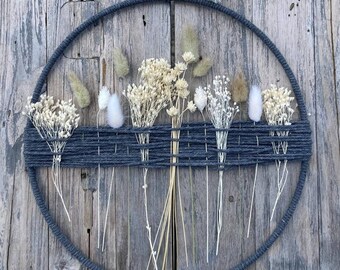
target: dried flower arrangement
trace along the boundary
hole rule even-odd
[[[262,92],[263,98],[263,108],[265,117],[268,125],[282,126],[286,126],[291,125],[292,116],[294,112],[291,103],[295,99],[291,95],[291,91],[286,88],[282,87],[278,87],[275,85],[271,85],[270,89],[267,89]],[[277,194],[272,213],[271,220],[273,219],[274,213],[279,199],[282,193],[287,181],[288,175],[287,162],[289,162],[286,159],[282,160],[276,160],[277,178]],[[284,141],[289,135],[289,131],[281,130],[276,131],[271,131],[269,136],[281,138],[278,142],[273,141],[272,144],[274,154],[287,154],[288,148],[288,141]]]
[[[217,225],[217,232],[216,255],[218,255],[219,248],[220,234],[222,228],[223,200],[223,179],[226,157],[228,134],[228,130],[235,116],[239,111],[239,107],[231,101],[231,94],[229,88],[229,78],[223,75],[224,76],[216,76],[213,82],[213,87],[210,85],[204,88],[208,99],[207,107],[208,115],[212,123],[217,130],[216,133],[216,140],[218,152],[219,170],[219,181],[217,199],[218,206]]]
[[[310,131],[308,124],[307,116],[303,100],[296,79],[292,73],[291,69],[282,55],[266,35],[262,32],[249,21],[238,15],[235,11],[227,9],[223,9],[218,5],[209,5],[203,2],[199,3],[195,3],[217,10],[226,15],[232,16],[233,18],[244,26],[246,26],[260,38],[266,46],[270,48],[286,73],[293,87],[294,93],[296,94],[298,103],[301,108],[301,121],[305,131]],[[294,99],[289,96],[290,91],[284,91],[275,86],[263,92],[265,114],[269,125],[290,125],[292,115],[294,111],[289,104]],[[208,105],[208,113],[213,110],[209,106],[212,100],[209,96],[209,91],[204,91],[208,96],[202,95],[202,91],[198,90],[195,96],[195,104],[188,101],[187,92],[183,91],[179,94],[180,90],[175,96],[169,95],[170,99],[167,111],[175,127],[181,124],[181,115],[185,110],[193,111],[196,105],[198,109],[202,112],[205,106]],[[38,82],[33,96],[36,97],[42,92],[43,81],[46,80],[51,67],[55,64],[57,58],[61,56],[64,51],[78,35],[91,25],[109,14],[114,13],[126,7],[119,4],[111,7],[86,21],[82,26],[77,28],[63,42],[56,50],[46,66]],[[183,50],[191,52],[194,56],[194,63],[198,62],[194,70],[194,76],[199,76],[210,69],[211,65],[211,61],[206,60],[199,55],[198,48],[198,37],[193,30],[187,36],[191,43],[192,49]],[[275,137],[279,137],[279,140],[275,139],[272,146],[274,154],[273,161],[278,154],[283,155],[287,154],[288,142],[280,140],[285,140],[290,134],[288,130],[284,131],[276,131],[277,127],[273,127],[272,131],[269,136]],[[276,161],[277,171],[277,176],[278,190],[273,212],[274,214],[275,208],[287,180],[288,175],[287,160],[282,158],[284,160]],[[70,250],[70,243],[65,235],[60,236],[60,231],[53,221],[49,220],[49,214],[43,203],[38,204],[52,231],[56,234],[59,239],[63,238],[62,244]],[[121,51],[117,51],[113,54],[117,76],[121,77],[125,75],[129,72],[123,55]],[[278,236],[276,229],[270,237],[271,240],[269,244],[266,242],[258,249],[257,253],[244,260],[237,268],[241,267],[242,269],[250,264],[254,261],[254,256],[257,257],[261,255],[269,248],[271,244]],[[37,183],[35,172],[35,167],[31,164],[29,176],[32,184],[32,189],[36,191],[34,194],[38,201],[44,202],[43,196],[41,196]],[[98,268],[98,266],[85,256],[76,248],[72,247],[71,253],[77,257],[83,264],[90,268]],[[87,102],[77,98],[77,90],[85,90],[74,77],[69,79],[74,82],[73,87],[75,99],[80,107],[86,107]],[[302,190],[308,164],[309,153],[307,153],[303,162],[300,179],[296,191]],[[176,184],[176,176],[179,169],[176,169],[178,159],[176,162],[172,162],[170,170],[169,197],[173,195],[170,191],[171,182]],[[289,209],[286,213],[291,214],[291,209],[295,209],[296,204],[299,199],[299,192],[296,192],[290,205]],[[220,138],[218,144],[223,146],[218,149],[219,155],[218,155],[220,171],[224,165],[220,161],[220,156],[226,153]],[[64,143],[67,136],[71,136],[72,132],[61,133],[60,138],[56,139],[48,140],[48,143],[59,140]],[[163,222],[161,235],[166,234],[165,230],[170,230],[165,220]],[[185,80],[178,83],[177,87],[184,89],[188,87]],[[286,217],[284,221],[282,218],[278,228],[282,231],[287,222]],[[179,138],[179,131],[174,128],[172,136],[173,140]],[[104,106],[99,105],[100,111],[108,105],[108,99],[103,97],[101,100],[107,99],[104,103],[99,102]],[[78,125],[79,117],[75,112],[73,129]],[[57,149],[55,154],[52,145],[48,144],[54,156],[58,156],[61,149]],[[113,106],[120,106],[119,99],[114,98],[112,102]],[[60,165],[60,159],[57,157],[52,163],[59,162],[59,165],[53,165],[55,171]],[[31,116],[29,116],[42,138],[45,136],[34,123]],[[249,112],[252,120],[257,121],[261,116],[254,117],[253,112]],[[172,153],[177,152],[176,144],[171,143]],[[231,102],[229,90],[225,93],[227,97],[223,101],[227,100]],[[171,215],[171,209],[165,208],[162,217],[163,219],[165,211]],[[183,56],[185,64],[189,64],[191,60]],[[127,3],[132,6],[140,3],[137,1]],[[183,79],[185,73],[184,71],[176,81]],[[184,101],[182,106],[179,110],[178,106],[181,106],[181,102],[177,103],[176,99]],[[115,128],[117,123],[122,123],[122,120],[112,122]],[[233,107],[235,113],[237,106],[230,103],[229,106]],[[239,85],[239,89],[244,88],[242,84],[235,84]],[[166,264],[163,258],[163,269]],[[222,85],[226,84],[223,77]],[[30,132],[29,126],[25,131]],[[220,191],[219,199],[223,196]],[[216,132],[216,138],[217,134],[220,130],[218,128]],[[255,175],[254,188],[256,180],[256,171]],[[64,146],[59,146],[55,148],[63,148]],[[221,1],[216,0],[213,2],[217,3]],[[311,138],[307,138],[308,142],[311,141]],[[90,129],[84,129],[91,133]],[[153,252],[154,243],[151,247]],[[219,88],[226,88],[224,85]],[[121,113],[121,108],[117,110]],[[120,119],[125,119],[121,115]],[[217,245],[217,253],[218,251],[218,243]],[[241,77],[240,82],[243,82]],[[223,137],[222,134],[218,137]],[[275,92],[271,90],[276,89]],[[217,96],[211,95],[215,98]],[[308,152],[307,148],[304,149]],[[115,164],[114,160],[112,163]]]
[[[60,198],[66,214],[69,221],[71,221],[70,216],[63,198],[62,187],[60,176],[60,164],[63,152],[67,142],[67,139],[72,136],[74,129],[78,127],[79,118],[79,114],[77,114],[75,106],[72,102],[72,100],[64,101],[56,100],[51,96],[42,95],[37,103],[31,103],[31,97],[28,97],[26,106],[23,112],[30,120],[38,132],[41,138],[45,140],[49,148],[53,154],[52,171],[52,181]]]

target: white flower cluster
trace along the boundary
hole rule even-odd
[[[207,95],[208,100],[207,109],[209,114],[209,118],[210,118],[215,128],[228,129],[230,126],[236,114],[239,112],[239,108],[236,103],[231,102],[231,94],[228,88],[229,80],[226,76],[216,76],[213,82],[213,88],[209,85],[206,87],[204,89]]]
[[[75,106],[72,102],[72,100],[67,101],[59,100],[55,101],[52,96],[42,95],[40,101],[34,103],[30,103],[31,97],[28,98],[27,104],[23,113],[25,115],[29,118],[43,139],[65,139],[70,137],[73,133],[74,129],[78,127],[79,118],[79,114],[77,114]],[[56,142],[49,142],[50,147]],[[55,151],[57,149],[52,149]]]
[[[189,94],[187,81],[183,78],[184,73],[187,69],[188,63],[194,59],[193,55],[190,53],[186,53],[182,56],[189,62],[181,63],[177,63],[173,69],[171,67],[167,60],[162,58],[158,59],[151,58],[144,61],[139,69],[140,81],[139,85],[134,84],[130,85],[122,94],[128,99],[131,111],[132,125],[139,127],[148,127],[152,126],[160,111],[164,108],[169,106],[170,107],[167,111],[171,117],[178,115],[180,111],[175,105],[177,98],[186,99]],[[194,104],[189,102],[187,109],[193,112],[196,108]]]
[[[266,119],[269,125],[290,125],[292,116],[294,112],[294,110],[291,105],[291,101],[295,98],[290,96],[291,91],[284,87],[279,88],[275,85],[271,85],[271,88],[263,91],[262,93],[263,97],[263,108]]]

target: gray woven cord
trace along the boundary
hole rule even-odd
[[[189,3],[209,8],[222,13],[234,19],[257,35],[272,52],[282,66],[291,84],[300,112],[301,121],[290,127],[291,135],[284,140],[290,140],[288,158],[294,160],[301,160],[301,169],[298,183],[291,202],[283,217],[274,231],[260,248],[252,255],[233,268],[239,270],[247,268],[266,252],[282,233],[298,204],[304,185],[311,155],[311,142],[310,127],[304,102],[298,83],[291,69],[283,56],[271,40],[257,27],[238,13],[212,1],[200,0],[175,0],[175,2]],[[62,231],[51,216],[39,187],[36,172],[36,167],[49,166],[51,154],[46,152],[46,146],[33,130],[31,122],[28,120],[25,132],[25,160],[32,190],[38,206],[50,229],[67,250],[85,266],[92,270],[103,269],[88,258],[76,247],[72,243]],[[171,0],[126,0],[105,9],[87,20],[74,30],[58,47],[49,59],[40,76],[33,93],[32,102],[38,101],[47,78],[54,65],[73,41],[86,29],[106,16],[136,5],[158,2],[170,4]],[[265,155],[272,138],[265,134],[271,127],[262,124],[256,131],[261,138],[261,144],[258,148],[254,146],[248,133],[253,132],[251,136],[255,135],[254,131],[250,131],[250,127],[245,125],[239,130],[235,129],[230,136],[241,136],[243,144],[237,149],[230,145],[228,155],[237,154],[241,156],[243,151],[253,158],[240,160],[233,164],[227,165],[242,165],[253,164],[255,158],[265,163],[280,158],[280,156]],[[183,150],[180,154],[180,159],[182,160],[190,156],[190,161],[197,162],[193,164],[199,166],[207,164],[201,158],[209,157],[209,166],[218,166],[217,161],[213,157],[214,148],[210,146],[208,154],[201,150],[202,140],[213,139],[211,134],[204,138],[199,134],[199,125],[191,124],[185,127],[191,131],[190,136],[180,138],[183,144]],[[83,148],[81,140],[76,140],[80,133],[90,139],[86,142],[94,148],[98,146],[98,140],[93,139],[97,133],[97,129],[90,127],[77,128],[72,138],[68,141],[63,158],[62,166],[82,167],[83,165],[74,161],[75,157],[79,158],[80,152]],[[113,132],[105,128],[100,128],[101,137],[107,136],[111,142],[99,140],[99,143],[110,143],[114,145],[117,140],[117,133],[127,138],[135,146],[134,151],[138,152],[140,147],[130,140],[135,133],[142,131],[125,128]],[[166,134],[170,127],[162,126],[149,131],[152,137],[163,140],[162,145],[156,143],[149,146],[158,149],[166,144],[168,146],[169,138]],[[157,157],[148,164],[142,164],[134,160],[132,165],[139,166],[162,167],[167,165],[168,155]],[[91,158],[97,163],[101,163],[108,159],[107,166],[119,165],[113,155],[98,159],[95,152]],[[187,166],[192,164],[180,161],[178,166]],[[191,148],[185,147],[189,142],[198,148]],[[199,155],[193,156],[195,151],[199,151]],[[35,149],[41,150],[40,155]],[[210,127],[210,133],[215,131]],[[128,160],[126,164],[131,164]]]
[[[277,130],[289,131],[289,137],[270,136],[269,132],[276,128],[260,122],[254,126],[253,122],[236,122],[229,128],[227,155],[227,161],[223,164],[219,164],[217,159],[216,138],[216,131],[211,124],[201,123],[184,124],[181,129],[180,150],[177,166],[184,167],[200,167],[211,166],[217,169],[222,165],[226,168],[233,166],[241,166],[273,162],[275,160],[308,160],[311,154],[311,141],[304,139],[310,137],[310,131],[308,123],[300,121],[289,126],[276,127]],[[169,148],[171,141],[171,125],[159,125],[149,129],[141,129],[126,127],[115,130],[109,127],[81,127],[77,129],[71,138],[67,140],[67,146],[62,156],[61,167],[82,168],[96,167],[99,162],[102,167],[123,166],[143,166],[151,168],[161,168],[171,166]],[[51,167],[53,154],[44,141],[40,137],[34,127],[27,130],[24,140],[25,145],[24,154],[27,167]],[[276,142],[285,139],[289,144],[288,152],[284,154],[273,155],[272,142]],[[146,145],[139,145],[136,140],[136,134],[142,132],[150,133],[150,143]],[[150,157],[147,163],[141,162],[140,150],[144,148],[148,148]],[[102,150],[98,156],[98,146]],[[261,144],[257,145],[256,136]],[[204,149],[207,142],[208,150]],[[208,133],[205,137],[205,127]],[[98,138],[98,131],[101,136]]]

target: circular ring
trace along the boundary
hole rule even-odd
[[[282,66],[291,84],[293,92],[294,92],[300,113],[301,120],[308,122],[306,109],[299,85],[292,71],[284,57],[271,40],[257,27],[243,16],[232,10],[214,2],[205,0],[175,0],[175,2],[180,2],[189,3],[209,8],[213,10],[218,11],[234,19],[257,35],[272,52]],[[50,58],[44,68],[38,80],[32,96],[32,102],[34,103],[38,101],[47,78],[52,68],[68,47],[84,30],[106,16],[136,5],[157,2],[164,2],[170,4],[171,0],[127,0],[108,7],[85,21],[66,37],[66,39],[59,45]],[[82,253],[61,230],[52,217],[48,209],[44,198],[39,188],[35,168],[28,168],[28,173],[32,190],[38,206],[49,227],[56,237],[68,251],[84,265],[90,269],[96,270],[103,269],[102,267],[93,262]],[[254,253],[232,269],[239,270],[244,269],[253,263],[265,253],[282,233],[295,210],[301,196],[303,188],[305,183],[306,175],[309,165],[309,161],[302,161],[299,179],[292,199],[283,217],[273,232],[269,237]],[[31,126],[29,119],[26,126]]]

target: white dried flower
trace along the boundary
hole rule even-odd
[[[103,110],[107,108],[110,96],[110,93],[107,87],[105,86],[103,86],[100,91],[98,97],[98,102],[99,110]]]
[[[60,171],[61,153],[63,152],[66,145],[66,139],[72,136],[74,129],[78,127],[79,119],[80,119],[72,100],[64,101],[56,100],[51,96],[42,95],[37,103],[31,103],[31,97],[29,97],[23,113],[27,116],[35,127],[42,139],[46,141],[53,155],[52,174],[52,180],[63,205],[63,206],[70,222],[70,217],[63,199],[60,180]]]
[[[295,98],[290,96],[291,91],[284,87],[279,88],[275,85],[271,85],[271,89],[267,89],[262,92],[263,98],[263,108],[266,119],[269,125],[291,125],[291,118],[294,112],[294,110],[291,105],[291,101]]]
[[[172,106],[171,108],[166,110],[167,114],[171,117],[177,116],[178,114],[178,109],[176,107]]]
[[[248,113],[249,117],[252,121],[257,122],[261,120],[262,112],[262,99],[261,90],[258,86],[254,85],[253,85],[250,90],[249,96]]]
[[[228,130],[235,116],[239,111],[239,109],[237,105],[231,101],[231,94],[228,88],[229,80],[226,76],[216,76],[213,82],[213,89],[209,84],[205,89],[208,98],[207,109],[209,117],[213,124],[216,129],[223,129],[216,131],[216,137],[217,149],[222,151],[218,151],[218,160],[220,164],[219,166],[220,170],[219,175],[218,198],[218,204],[217,227],[217,234],[216,255],[218,255],[219,247],[220,234],[222,226],[223,197],[222,193],[223,189],[223,178],[224,166],[226,159],[226,155],[228,136]]]
[[[207,95],[208,101],[207,109],[211,120],[215,128],[224,129],[228,129],[233,121],[235,115],[239,112],[239,108],[236,104],[231,101],[231,94],[228,88],[229,78],[222,76],[216,76],[213,82],[214,87],[213,88],[209,85],[204,89]]]
[[[187,107],[187,108],[191,113],[195,112],[197,108],[193,101],[189,101]]]
[[[183,60],[188,64],[190,64],[196,60],[194,54],[191,52],[185,52],[182,56]]]
[[[202,113],[207,104],[207,95],[203,88],[200,85],[195,91],[194,100],[195,104],[200,111]]]
[[[124,117],[122,109],[120,102],[120,100],[117,94],[114,94],[110,96],[107,108],[107,120],[109,125],[113,128],[117,128],[121,127],[124,123]]]
[[[174,70],[179,72],[183,72],[183,71],[187,70],[187,65],[184,63],[176,63],[175,66]]]

